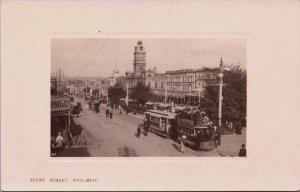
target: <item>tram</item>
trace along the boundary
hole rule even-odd
[[[144,113],[145,117],[144,120],[144,129],[166,138],[173,138],[177,137],[176,124],[176,113],[172,113],[163,111],[155,110],[149,110]]]
[[[214,139],[216,138],[217,134],[216,128],[208,119],[205,115],[201,115],[199,110],[190,112],[184,111],[178,115],[176,119],[177,127],[176,132],[177,130],[178,139],[184,138],[184,140],[185,144],[189,146],[195,150],[210,150],[215,148]]]
[[[145,112],[144,123],[144,129],[151,132],[155,133],[166,138],[170,138],[176,141],[179,141],[183,139],[184,143],[189,147],[195,150],[211,150],[215,148],[215,141],[218,136],[218,132],[216,127],[213,124],[207,117],[204,112],[200,112],[199,110],[184,110],[179,113],[172,113],[163,111],[155,110],[149,110]]]

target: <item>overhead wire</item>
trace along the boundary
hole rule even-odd
[[[77,76],[80,76],[90,64],[96,56],[103,48],[106,44],[108,40],[109,39],[105,39],[105,41],[102,45],[90,59],[86,64],[87,65],[83,66],[82,70],[79,72]]]
[[[88,44],[87,40],[86,42],[85,40],[84,43],[80,49],[78,49],[78,50],[75,55],[75,49],[74,52],[73,57],[70,57],[69,61],[65,64],[64,69],[67,70],[70,65],[70,63],[71,65],[76,57],[77,56],[81,55],[83,51],[84,51]]]

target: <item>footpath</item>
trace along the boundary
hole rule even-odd
[[[222,135],[221,138],[221,145],[217,145],[219,146],[216,148],[216,150],[221,156],[232,157],[237,157],[242,144],[245,144],[247,149],[246,140],[246,128],[243,128],[242,131],[242,135],[233,134],[227,135]]]

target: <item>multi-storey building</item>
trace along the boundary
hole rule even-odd
[[[195,70],[191,69],[186,69],[182,70],[178,70],[168,71],[164,74],[166,74],[166,82],[167,86],[166,89],[167,93],[167,97],[166,101],[169,102],[169,101],[173,101],[176,103],[186,103],[186,101],[190,101],[192,97],[193,98],[197,96],[193,91],[195,88]]]
[[[149,86],[152,92],[153,96],[153,100],[156,101],[164,101],[165,88],[166,84],[165,75],[164,73],[158,73],[156,67],[152,68],[154,69],[148,69],[146,72],[146,77],[145,81],[147,86]]]
[[[199,104],[199,91],[202,91],[205,86],[215,83],[217,83],[218,79],[219,68],[208,68],[204,67],[200,69],[189,69],[169,71],[165,72],[166,78],[166,82],[167,86],[166,88],[167,102],[173,101],[176,103],[187,103],[197,105]]]
[[[133,68],[133,72],[126,72],[125,81],[122,81],[125,89],[127,84],[130,91],[136,84],[139,81],[150,87],[153,94],[153,100],[163,102],[163,101],[187,104],[187,103],[197,105],[199,102],[199,93],[207,84],[218,83],[218,74],[220,70],[220,67],[212,68],[203,67],[199,69],[188,69],[168,71],[165,73],[158,73],[156,67],[146,70],[146,53],[142,43],[142,41],[138,41],[137,46],[135,46],[134,55]]]

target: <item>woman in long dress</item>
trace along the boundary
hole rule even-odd
[[[183,139],[181,139],[180,142],[180,150],[183,154],[185,152],[185,148]]]

